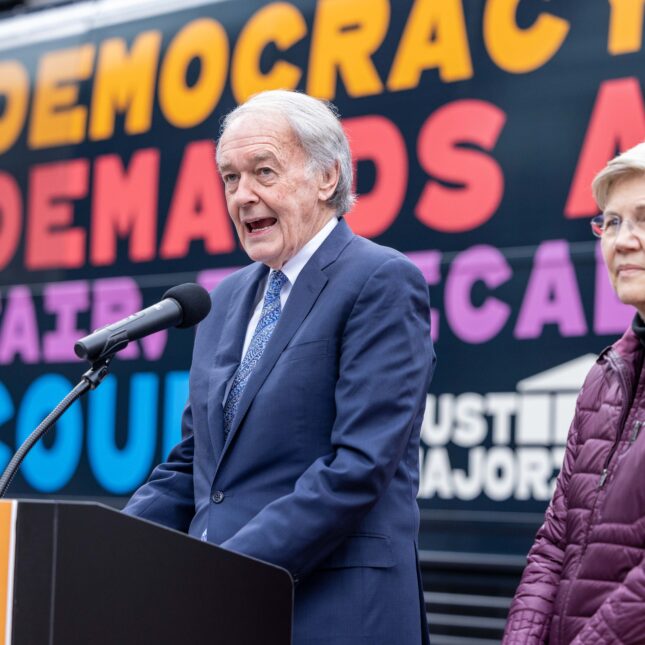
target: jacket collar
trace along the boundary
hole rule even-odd
[[[238,409],[215,472],[216,473],[223,458],[234,438],[253,400],[283,351],[314,305],[328,280],[324,270],[335,261],[354,236],[342,217],[338,224],[311,258],[302,270],[293,288],[275,329],[262,355],[249,378],[238,405]],[[246,327],[244,323],[249,320],[254,300],[261,281],[268,272],[268,267],[259,263],[253,265],[241,287],[238,302],[231,306],[222,334],[223,339],[230,333],[230,339],[218,354],[218,358],[223,360],[229,366],[219,377],[229,375],[223,383],[219,383],[214,394],[215,404],[221,407],[225,386],[239,363]],[[223,438],[223,422],[213,425],[213,430]]]
[[[600,354],[598,358],[598,362],[605,365],[605,369],[611,369],[616,370],[621,373],[627,388],[627,395],[632,397],[635,392],[637,384],[639,380],[642,367],[644,354],[642,345],[639,338],[630,325],[630,326],[620,339],[610,346],[604,349]]]
[[[220,335],[220,339],[209,376],[208,398],[207,403],[209,432],[215,455],[220,455],[224,445],[223,426],[223,411],[222,404],[226,387],[238,366],[247,326],[241,321],[248,321],[263,280],[268,273],[268,268],[260,263],[256,263],[238,272],[238,283],[229,304]]]

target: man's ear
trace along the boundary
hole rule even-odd
[[[325,202],[329,200],[335,192],[339,179],[339,162],[337,161],[331,166],[322,172],[319,188],[318,196],[320,200]]]

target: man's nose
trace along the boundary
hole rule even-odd
[[[252,178],[242,174],[239,179],[237,188],[234,195],[235,202],[238,208],[257,203],[258,197],[255,191]]]

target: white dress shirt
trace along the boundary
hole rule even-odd
[[[294,284],[300,273],[314,253],[321,245],[338,223],[338,219],[335,216],[289,260],[285,263],[281,270],[286,276],[288,280],[282,288],[280,296],[281,309],[283,310]],[[265,295],[268,287],[268,275],[258,301],[248,324],[244,343],[241,358],[242,359],[246,353],[251,342],[256,327],[260,319]]]
[[[288,280],[284,285],[281,291],[280,297],[281,309],[283,309],[299,274],[316,251],[322,244],[339,222],[335,216],[330,221],[289,260],[285,263],[281,270],[286,276]],[[253,312],[248,324],[240,362],[247,352],[255,330],[260,319],[265,296],[268,285],[268,274],[265,280]],[[235,372],[226,385],[222,405],[224,406],[234,379]]]

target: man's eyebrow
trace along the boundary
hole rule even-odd
[[[270,151],[264,151],[254,154],[251,158],[251,163],[254,165],[267,161],[275,163],[280,165],[280,161],[274,153]],[[218,169],[220,173],[226,172],[232,168],[232,164],[228,161],[224,161],[218,165]]]
[[[252,156],[252,160],[254,164],[260,163],[266,161],[272,161],[276,163],[280,163],[278,159],[274,153],[270,151],[262,151]]]

